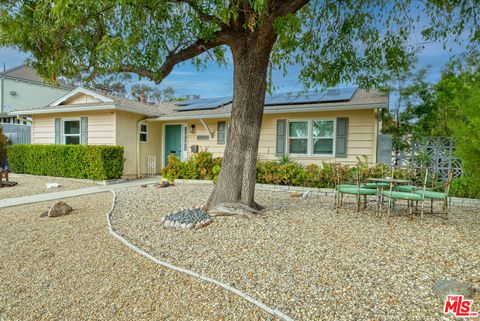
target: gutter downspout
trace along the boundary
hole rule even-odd
[[[140,176],[140,168],[139,164],[140,160],[140,145],[139,132],[140,134],[139,128],[141,123],[145,121],[148,117],[144,117],[137,121],[136,126],[136,138],[135,136],[136,142],[136,170],[137,178],[141,177]]]

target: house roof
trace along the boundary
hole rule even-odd
[[[157,104],[153,105],[149,104],[141,103],[137,101],[120,97],[94,90],[78,87],[50,104],[46,106],[35,107],[28,110],[19,110],[8,113],[10,115],[32,115],[39,114],[62,113],[85,111],[108,110],[119,110],[144,115],[150,117],[157,117],[162,114],[162,110],[171,107],[164,104]],[[69,100],[74,98],[79,95],[91,96],[95,100],[89,102],[68,104]]]
[[[28,115],[99,110],[121,110],[133,113],[141,114],[149,117],[156,121],[207,118],[227,118],[231,116],[232,103],[221,105],[218,108],[194,110],[180,110],[179,105],[189,104],[184,102],[180,103],[168,102],[151,105],[97,91],[79,87],[47,106],[39,107],[23,111],[15,111],[8,114],[13,115]],[[354,91],[352,95],[348,100],[336,101],[329,101],[293,104],[269,104],[264,107],[264,114],[293,113],[297,113],[317,111],[351,110],[360,109],[388,109],[388,95],[375,90],[368,91],[359,89]],[[98,101],[69,104],[64,104],[79,94],[82,94],[93,97]]]
[[[316,111],[350,110],[359,109],[388,109],[388,95],[377,90],[366,91],[358,88],[353,94],[350,99],[336,102],[332,101],[318,102],[295,104],[269,104],[264,107],[264,114],[287,113],[296,113]],[[173,104],[166,105],[162,110],[162,115],[156,119],[160,121],[165,120],[175,120],[197,118],[217,118],[230,117],[232,105],[233,104],[229,103],[214,109],[190,110],[180,111],[177,105]]]
[[[13,79],[23,81],[36,83],[49,86],[56,87],[53,85],[51,85],[45,82],[45,80],[37,73],[35,69],[27,65],[24,64],[8,69],[0,73],[1,77]],[[59,85],[57,87],[72,88],[68,86],[63,81],[59,80]]]

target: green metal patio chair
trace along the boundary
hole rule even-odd
[[[362,187],[369,188],[375,188],[373,189],[382,188],[387,188],[391,185],[389,183],[377,182],[368,182],[370,183],[366,183],[362,184]]]
[[[387,214],[390,220],[392,207],[395,205],[396,201],[405,200],[408,202],[409,213],[412,214],[413,212],[413,207],[414,206],[410,207],[410,202],[417,201],[415,202],[422,201],[421,213],[421,217],[423,221],[423,212],[424,198],[420,195],[413,192],[406,188],[407,191],[394,191],[393,180],[395,173],[395,168],[393,165],[392,170],[392,180],[390,184],[390,190],[382,192],[382,196],[388,198],[388,209]],[[426,186],[426,181],[428,173],[428,168],[427,170],[424,185],[424,191]],[[382,211],[382,206],[380,203],[380,211]]]
[[[442,213],[448,216],[449,208],[449,191],[451,183],[453,179],[453,169],[449,173],[445,186],[444,192],[438,192],[431,190],[426,190],[428,189],[423,190],[415,191],[415,194],[420,195],[425,199],[429,199],[431,203],[430,210],[431,214],[433,214],[433,201],[441,201],[442,209]]]
[[[335,207],[338,213],[338,208],[343,205],[343,198],[344,194],[351,195],[356,195],[356,211],[359,212],[361,205],[361,197],[363,194],[364,200],[364,208],[368,207],[367,206],[367,195],[377,195],[377,189],[367,188],[361,186],[360,169],[359,165],[357,164],[356,172],[357,180],[357,185],[349,184],[340,184],[339,181],[339,177],[338,177],[336,189],[337,191],[335,200],[336,202]]]

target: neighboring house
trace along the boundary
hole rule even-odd
[[[34,69],[25,65],[22,65],[0,72],[0,123],[19,124],[29,125],[29,119],[19,119],[7,114],[14,110],[25,110],[33,107],[44,106],[48,104],[69,92],[73,89],[64,85],[56,86],[50,85],[45,83],[42,77],[38,75]]]
[[[231,107],[231,98],[207,99],[198,99],[173,103],[150,105],[98,93],[82,88],[78,88],[45,107],[13,112],[9,115],[32,116],[32,144],[95,144],[118,145],[125,147],[125,161],[124,176],[146,175],[159,173],[170,153],[174,153],[185,161],[195,150],[207,150],[215,156],[222,156],[226,144]],[[266,99],[264,116],[259,145],[259,160],[272,160],[283,154],[289,154],[297,161],[303,164],[328,162],[357,163],[357,157],[366,156],[370,164],[377,163],[377,145],[380,127],[381,111],[388,108],[388,97],[380,92],[349,89],[331,89],[323,94],[291,94],[275,95]]]

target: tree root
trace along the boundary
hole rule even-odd
[[[240,216],[249,217],[256,216],[261,213],[261,211],[241,203],[222,203],[215,206],[207,212],[211,216]],[[260,206],[259,205],[255,203],[256,206]]]

